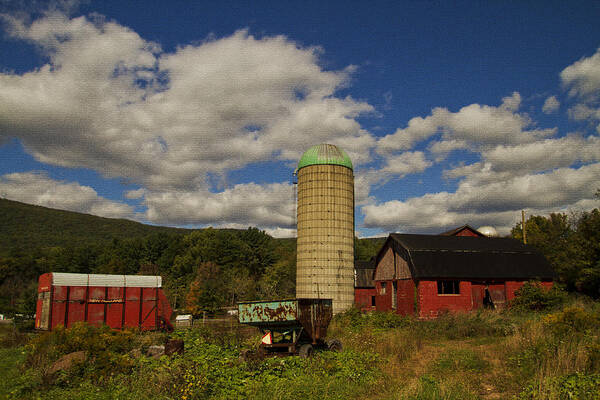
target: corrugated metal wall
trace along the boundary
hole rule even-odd
[[[297,278],[296,297],[301,298],[333,298],[333,314],[338,313],[352,307],[354,300],[354,182],[352,170],[342,165],[321,165],[305,166],[298,171],[297,244]]]

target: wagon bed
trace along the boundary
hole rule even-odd
[[[260,353],[271,353],[284,355],[289,354],[299,354],[303,356],[310,356],[314,347],[332,347],[330,343],[325,342],[328,326],[332,318],[332,299],[285,299],[284,300],[262,301],[242,302],[238,303],[238,318],[240,323],[258,327],[264,335],[259,349]],[[341,346],[337,340],[333,347],[338,350]]]

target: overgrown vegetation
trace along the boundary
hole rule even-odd
[[[164,343],[168,335],[161,333],[122,332],[81,324],[49,333],[25,335],[25,340],[18,342],[3,341],[6,348],[0,349],[0,374],[8,379],[0,381],[0,398],[125,399],[480,399],[597,399],[600,392],[600,304],[588,299],[569,296],[563,305],[552,309],[516,312],[487,310],[470,314],[446,315],[436,320],[423,320],[386,313],[362,314],[355,309],[335,317],[328,335],[341,339],[345,348],[341,353],[319,352],[311,359],[292,357],[245,360],[240,357],[243,350],[255,348],[260,340],[259,332],[232,322],[216,327],[209,325],[173,332],[169,337],[184,339],[185,354],[156,358],[145,356],[148,346]],[[85,359],[64,370],[52,372],[52,365],[62,357],[77,351],[85,351]]]

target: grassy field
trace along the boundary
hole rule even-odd
[[[297,357],[273,358],[245,362],[240,357],[240,351],[255,347],[259,339],[257,334],[232,324],[218,328],[197,328],[173,332],[170,336],[184,339],[185,355],[155,359],[137,354],[135,349],[145,350],[149,345],[164,342],[166,333],[121,332],[83,325],[47,334],[22,334],[7,328],[2,331],[0,357],[0,398],[119,399],[460,399],[600,399],[600,303],[572,298],[563,304],[543,312],[488,311],[459,315],[447,315],[434,321],[424,321],[382,313],[363,315],[354,310],[335,318],[330,328],[330,336],[342,339],[344,349],[341,353],[321,352],[309,360]],[[86,351],[87,362],[51,375],[48,367],[61,356],[79,350]]]

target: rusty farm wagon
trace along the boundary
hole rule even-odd
[[[45,273],[39,277],[38,295],[35,326],[38,330],[51,330],[59,325],[70,327],[73,323],[81,321],[97,325],[104,324],[116,329],[131,328],[138,328],[142,330],[173,329],[170,320],[172,310],[162,290],[162,281],[161,276],[118,275],[61,273]]]
[[[341,350],[341,343],[337,340],[325,340],[328,326],[332,318],[332,299],[289,299],[285,300],[243,302],[238,303],[238,317],[240,323],[258,327],[264,336],[258,350],[259,355],[292,355],[297,354],[304,358],[312,355],[315,348],[322,348],[337,351]]]

